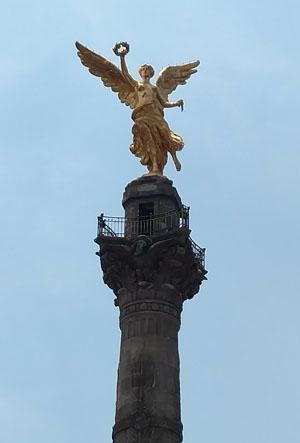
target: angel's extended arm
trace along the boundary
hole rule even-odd
[[[158,98],[162,106],[165,108],[179,107],[183,108],[183,101],[181,100],[179,100],[175,102],[166,101],[162,96],[159,91],[158,89],[157,92]]]
[[[131,76],[128,71],[127,66],[125,60],[125,54],[120,54],[120,56],[121,70],[124,77],[131,85],[131,86],[135,88],[137,83]]]
[[[179,65],[172,66],[168,66],[161,70],[157,79],[156,84],[158,91],[158,97],[161,104],[165,107],[171,107],[180,106],[183,111],[183,101],[179,100],[176,102],[167,102],[168,95],[176,89],[178,85],[184,85],[191,75],[198,71],[196,68],[200,63],[197,59],[196,61]]]

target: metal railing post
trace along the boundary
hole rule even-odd
[[[154,216],[152,214],[148,217],[144,217],[132,219],[127,219],[124,217],[105,217],[102,212],[98,218],[98,226],[97,235],[103,235],[125,237],[127,236],[132,237],[139,235],[153,235],[169,231],[183,227],[189,227],[189,207],[183,206],[179,211],[172,211]]]

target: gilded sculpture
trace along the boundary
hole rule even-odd
[[[184,85],[191,75],[197,72],[197,67],[200,63],[198,60],[180,65],[168,66],[161,70],[154,85],[149,82],[155,73],[151,65],[145,64],[141,66],[138,71],[141,78],[140,82],[136,80],[129,74],[124,57],[129,53],[129,45],[125,42],[117,43],[113,49],[114,53],[120,58],[120,69],[101,55],[92,51],[76,41],[79,56],[83,65],[87,67],[90,73],[101,78],[103,84],[117,93],[121,102],[133,109],[132,118],[134,123],[132,129],[133,141],[129,148],[133,154],[140,158],[140,162],[148,168],[148,175],[163,176],[163,170],[167,162],[168,151],[171,155],[178,172],[182,168],[176,153],[183,148],[184,143],[182,137],[170,129],[164,117],[164,108],[180,107],[183,111],[183,99],[173,102],[168,100],[168,96],[180,85]]]

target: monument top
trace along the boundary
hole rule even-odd
[[[170,129],[164,117],[164,108],[180,107],[183,111],[183,100],[178,100],[174,102],[168,100],[168,96],[180,85],[184,85],[191,75],[197,72],[197,66],[201,63],[197,60],[187,63],[165,67],[160,72],[154,85],[149,81],[154,74],[153,66],[147,64],[141,65],[139,69],[141,80],[136,80],[129,74],[124,57],[129,53],[129,46],[127,42],[117,43],[113,49],[114,53],[120,58],[120,69],[105,57],[92,51],[76,41],[79,56],[83,65],[87,67],[90,73],[101,78],[103,84],[117,93],[121,102],[133,109],[132,115],[133,125],[132,131],[133,135],[133,141],[130,147],[131,152],[140,159],[141,164],[146,165],[148,169],[147,175],[154,175],[163,176],[163,171],[167,161],[167,154],[170,153],[178,172],[182,167],[176,155],[178,151],[182,149],[184,145],[182,137]]]

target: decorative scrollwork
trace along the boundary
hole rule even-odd
[[[100,246],[100,257],[104,282],[113,290],[117,297],[117,304],[120,304],[120,295],[124,289],[134,296],[141,287],[145,297],[145,289],[159,291],[163,294],[162,288],[170,287],[175,289],[180,295],[182,301],[192,297],[198,292],[200,284],[205,278],[206,271],[200,267],[193,250],[189,237],[189,229],[181,228],[176,232],[159,236],[154,240],[146,236],[138,236],[133,240],[114,237],[103,237],[96,239]]]

